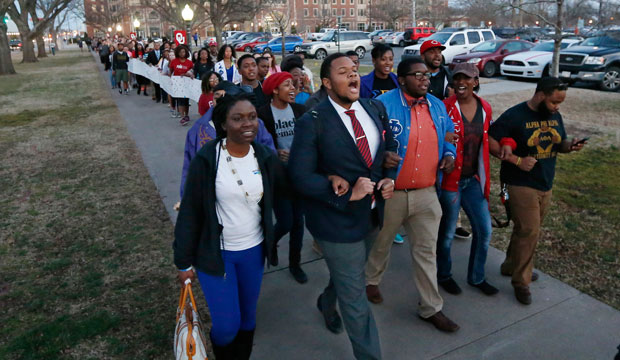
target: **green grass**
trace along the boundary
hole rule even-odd
[[[90,54],[64,51],[57,56],[44,59],[35,64],[16,64],[17,75],[0,77],[0,158],[0,264],[0,359],[57,359],[86,358],[169,359],[172,355],[172,340],[178,291],[171,259],[172,225],[138,152],[102,80]]]

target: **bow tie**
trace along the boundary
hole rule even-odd
[[[422,97],[418,99],[412,99],[409,101],[409,105],[412,107],[418,105],[424,104],[424,105],[428,104],[426,98]]]

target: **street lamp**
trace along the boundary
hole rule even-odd
[[[237,24],[233,24],[233,27],[236,32],[237,26]]]
[[[121,32],[122,31],[122,27],[119,23],[116,27],[117,32]]]
[[[193,10],[190,8],[188,4],[186,4],[181,14],[183,19],[186,23],[186,29],[187,27],[186,34],[186,45],[190,45],[191,43],[189,40],[191,30],[190,25],[193,18],[194,14]]]
[[[139,33],[140,21],[136,18],[133,23],[136,33],[136,37],[139,38]]]
[[[537,27],[539,25],[539,21],[538,21],[535,22]]]
[[[492,25],[492,21],[488,21],[488,23],[489,29]]]
[[[107,30],[108,32],[112,32],[112,28],[110,27],[108,27]]]

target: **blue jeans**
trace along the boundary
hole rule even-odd
[[[253,331],[256,326],[256,310],[263,274],[264,264],[263,245],[262,243],[254,247],[240,251],[222,251],[226,275],[222,277],[209,275],[200,271],[197,272],[201,287],[205,296],[212,320],[211,339],[217,346],[226,346],[234,340],[239,330]]]
[[[480,183],[475,177],[460,179],[458,192],[442,190],[439,200],[442,208],[443,214],[440,224],[437,247],[437,271],[438,281],[445,281],[452,277],[451,269],[452,263],[450,254],[452,241],[455,233],[457,220],[460,208],[463,207],[472,227],[473,237],[470,252],[467,277],[468,284],[476,285],[482,283],[485,279],[485,266],[489,244],[492,233],[492,225],[488,202],[483,194]]]
[[[274,235],[276,243],[286,234],[290,232],[289,249],[289,266],[296,267],[300,265],[302,245],[303,245],[304,225],[303,209],[300,198],[288,199],[281,197],[276,197],[274,205],[274,211],[277,221],[274,227]]]
[[[109,71],[110,75],[111,86],[114,87],[116,86],[116,80],[114,75],[113,74],[113,70],[110,69]]]

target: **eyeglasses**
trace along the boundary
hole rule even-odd
[[[414,76],[417,80],[430,79],[432,75],[430,72],[422,73],[424,72],[416,72],[412,73],[409,73],[405,74],[405,78],[407,76]]]

